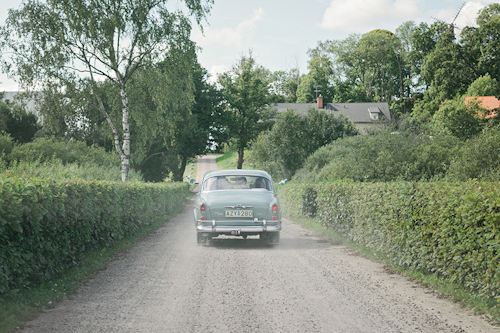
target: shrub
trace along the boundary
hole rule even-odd
[[[78,264],[84,252],[90,249],[99,249],[107,247],[116,241],[134,233],[143,226],[155,221],[160,221],[182,204],[189,192],[189,185],[185,183],[174,183],[152,184],[133,182],[124,183],[97,181],[40,179],[38,178],[24,179],[0,175],[0,294],[54,277],[64,269]]]
[[[4,155],[3,154],[7,155],[10,154],[14,146],[13,138],[7,133],[0,133],[0,156]]]
[[[83,141],[61,140],[53,138],[37,138],[32,142],[16,146],[12,151],[8,157],[10,161],[17,161],[32,162],[36,161],[43,162],[48,161],[54,158],[60,160],[63,164],[72,163],[84,164],[85,162],[92,163],[102,166],[106,166],[119,165],[120,161],[118,155],[114,153],[108,153],[103,148],[87,146]]]
[[[448,134],[430,135],[411,131],[403,132],[379,131],[369,135],[346,138],[334,142],[319,149],[306,160],[302,169],[296,173],[295,180],[301,182],[317,182],[342,180],[365,181],[418,180],[425,180],[443,178],[460,144],[458,139]]]
[[[468,139],[480,133],[485,123],[484,119],[480,118],[480,113],[484,112],[482,108],[476,103],[470,103],[467,105],[464,104],[463,98],[459,98],[443,102],[438,110],[433,117],[432,122],[436,127],[438,129],[449,133],[462,140]]]
[[[95,163],[85,162],[83,164],[73,163],[62,164],[62,161],[56,158],[53,158],[44,162],[37,161],[31,162],[20,161],[22,162],[13,162],[9,165],[5,164],[3,168],[0,167],[0,172],[7,169],[8,174],[12,176],[23,177],[29,178],[29,177],[52,178],[60,179],[62,178],[71,179],[94,180],[121,181],[121,166],[117,163],[111,166],[102,166]],[[129,180],[136,181],[143,181],[142,175],[133,169],[129,170]]]
[[[449,179],[465,181],[471,179],[475,179],[489,181],[500,181],[500,125],[492,127],[487,127],[482,134],[467,141],[451,164],[447,176]]]
[[[316,205],[321,223],[348,238],[384,253],[395,263],[402,266],[435,273],[463,285],[485,297],[500,300],[500,232],[500,187],[498,182],[480,182],[472,181],[467,183],[431,182],[349,183],[303,184],[290,183],[278,189],[285,215],[289,214],[288,207],[301,207],[303,203],[302,195],[307,188],[313,189],[317,194]],[[293,212],[297,214],[299,210],[294,208]]]
[[[280,114],[277,120],[270,131],[263,132],[252,145],[252,150],[250,154],[249,161],[258,167],[267,171],[275,178],[286,178],[290,179],[303,164],[306,158],[313,153],[319,148],[342,137],[356,135],[357,131],[349,120],[329,114],[322,110],[315,108],[310,108],[305,116],[301,115],[293,110],[288,110]]]
[[[40,126],[37,121],[37,118],[34,114],[28,113],[21,107],[15,104],[7,104],[0,101],[0,132],[4,131],[10,134],[15,141],[19,143],[23,143],[30,142],[33,138],[35,134],[40,128]]]

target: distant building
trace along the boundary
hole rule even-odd
[[[314,107],[325,110],[327,112],[339,116],[343,116],[352,121],[360,133],[364,134],[372,130],[385,128],[387,124],[391,121],[391,116],[388,103],[384,102],[380,103],[323,103],[323,97],[317,97],[317,103],[278,103],[274,105],[278,113],[282,113],[288,109],[292,109],[304,115],[308,112],[309,108]]]
[[[485,118],[488,119],[496,116],[497,112],[492,110],[498,110],[500,107],[500,101],[494,96],[480,96],[478,97],[465,97],[464,103],[466,105],[471,102],[469,101],[476,100],[479,102],[479,105],[491,111]]]

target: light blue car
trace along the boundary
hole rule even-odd
[[[280,203],[274,190],[271,176],[266,171],[256,170],[233,169],[235,170],[219,170],[207,172],[204,176],[201,184],[201,188],[196,199],[194,211],[194,220],[196,228],[198,245],[208,244],[209,240],[220,235],[231,235],[245,237],[253,235],[259,235],[260,239],[267,241],[271,244],[279,243],[281,227],[281,216]]]

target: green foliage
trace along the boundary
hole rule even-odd
[[[474,81],[469,87],[466,92],[465,96],[473,96],[477,97],[480,96],[500,96],[500,83],[496,79],[491,77],[488,73],[487,75],[481,76]]]
[[[499,125],[485,128],[482,134],[468,140],[451,163],[447,176],[450,179],[464,181],[471,179],[475,179],[487,181],[500,181],[500,127]]]
[[[316,96],[320,95],[324,97],[325,102],[330,102],[334,99],[331,79],[334,74],[334,67],[331,58],[326,55],[317,53],[309,60],[308,65],[309,73],[303,77],[297,89],[297,103],[310,103],[316,101]],[[319,93],[315,92],[319,90]]]
[[[363,35],[352,35],[345,39],[319,42],[317,47],[308,51],[310,58],[308,66],[310,71],[303,79],[297,91],[298,102],[313,102],[315,98],[315,90],[319,90],[327,102],[353,102],[390,101],[391,97],[408,98],[411,90],[412,82],[408,53],[411,48],[409,36],[414,28],[413,24],[404,24],[398,31],[398,36],[386,30],[375,30]]]
[[[482,9],[476,19],[477,27],[468,27],[461,32],[461,41],[473,57],[477,67],[478,76],[489,73],[496,81],[500,80],[500,66],[497,60],[497,56],[500,51],[500,4],[496,3],[492,3]]]
[[[449,29],[442,34],[434,50],[426,57],[422,67],[421,75],[426,82],[430,82],[433,87],[437,92],[436,96],[440,98],[442,102],[448,99],[453,99],[455,96],[464,94],[469,86],[475,79],[477,75],[475,68],[471,68],[470,63],[466,59],[467,55],[461,45],[455,42],[455,35],[453,29]]]
[[[425,78],[421,76],[422,67],[427,56],[434,51],[441,35],[448,28],[446,24],[442,22],[435,22],[430,26],[426,23],[423,22],[416,26],[410,35],[411,45],[410,50],[408,54],[408,58],[411,65],[411,69],[417,79],[418,79],[417,86],[430,86],[431,82],[425,80]]]
[[[310,108],[306,115],[302,116],[293,110],[288,110],[278,115],[277,119],[271,130],[261,134],[253,144],[249,161],[258,167],[267,171],[275,178],[286,178],[290,179],[302,165],[305,159],[319,148],[340,138],[358,134],[353,125],[347,119],[335,116],[317,108]]]
[[[218,169],[235,169],[237,165],[238,154],[237,151],[231,151],[217,157],[216,160],[217,165]]]
[[[351,180],[360,182],[369,181],[415,180],[443,178],[460,144],[459,140],[452,136],[446,134],[430,135],[424,132],[415,131],[410,127],[405,130],[397,131],[389,130],[376,132],[370,135],[358,136],[338,140],[319,149],[306,160],[302,169],[298,171],[294,179],[302,183],[344,180]]]
[[[0,162],[0,172],[4,171],[11,175],[19,177],[66,178],[75,178],[91,180],[101,180],[118,181],[121,179],[120,174],[119,159],[116,153],[111,152],[106,152],[103,148],[97,147],[89,147],[84,142],[78,141],[60,140],[53,138],[39,138],[29,143],[13,146],[12,139],[8,136],[0,136],[0,155],[2,144],[13,151],[4,155],[4,161],[3,166]],[[132,170],[129,175],[129,179],[144,180],[140,173]]]
[[[241,170],[244,160],[244,151],[265,127],[260,121],[265,124],[273,114],[271,109],[267,108],[272,99],[269,90],[269,83],[270,73],[261,66],[257,65],[251,54],[242,57],[234,67],[229,71],[220,75],[218,81],[222,88],[222,92],[226,103],[225,118],[225,126],[228,136],[236,141],[239,156],[238,159],[237,168]]]
[[[131,79],[137,71],[156,62],[180,40],[189,40],[191,26],[190,15],[199,25],[208,13],[213,0],[182,0],[186,13],[181,10],[170,10],[167,0],[153,2],[135,1],[110,6],[107,2],[89,0],[77,1],[62,0],[45,2],[27,0],[17,9],[10,10],[5,26],[0,30],[0,36],[5,52],[2,53],[4,70],[18,77],[21,83],[32,89],[36,87],[54,91],[59,95],[65,95],[66,91],[71,92],[68,97],[81,99],[83,108],[89,102],[106,120],[106,124],[112,133],[114,147],[120,156],[122,168],[122,181],[127,180],[131,159],[131,123],[133,119],[129,97],[136,93],[132,87]],[[55,102],[53,110],[55,116],[49,118],[52,127],[56,127],[59,132],[64,132],[65,119],[64,115],[73,111],[65,106],[63,102]],[[115,110],[105,105],[99,86],[104,81],[114,88],[106,92],[111,99],[120,101],[119,117],[115,117]],[[164,81],[158,81],[159,88]],[[184,84],[179,84],[179,89],[183,88]],[[81,116],[81,121],[87,120]]]
[[[40,128],[40,126],[37,122],[37,117],[33,114],[28,113],[16,105],[10,104],[6,104],[0,101],[0,132],[7,132],[16,142],[23,143],[30,142]]]
[[[297,103],[298,87],[301,83],[302,79],[298,67],[297,68],[293,68],[287,71],[277,71],[272,74],[270,79],[271,83],[270,83],[272,94],[272,98],[274,103]]]
[[[37,178],[18,178],[7,176],[0,176],[0,262],[0,294],[4,294],[17,288],[23,288],[33,283],[39,283],[55,277],[64,269],[78,265],[84,253],[89,250],[105,248],[117,241],[135,232],[152,221],[166,216],[182,203],[189,190],[189,185],[185,183],[151,184],[134,182],[122,183],[98,181],[41,179]]]
[[[12,176],[24,178],[35,177],[45,178],[68,179],[96,180],[121,181],[120,172],[120,168],[118,164],[110,165],[101,165],[91,162],[75,163],[64,163],[59,159],[53,158],[42,162],[38,161],[29,162],[25,161],[17,162],[13,162],[9,164],[5,163],[3,167],[0,164],[0,172],[5,171],[2,173]],[[143,181],[142,175],[134,170],[131,170],[129,174],[129,180],[136,181]]]
[[[10,154],[14,146],[13,138],[12,138],[10,134],[2,133],[0,131],[0,156],[2,156]]]
[[[315,84],[314,78],[311,75],[307,74],[302,77],[300,84],[298,85],[297,92],[297,103],[311,103],[316,101],[316,95],[314,91],[315,90],[317,89],[314,88]]]
[[[317,192],[316,202],[317,214],[322,224],[348,238],[387,255],[395,264],[408,268],[434,273],[462,285],[486,298],[500,301],[500,272],[498,264],[500,257],[500,187],[498,183],[487,183],[469,182],[465,183],[425,182],[415,183],[400,182],[396,183],[325,183],[313,185],[288,183],[278,189],[284,211],[289,216],[304,215],[304,192],[313,191]]]
[[[54,158],[60,160],[63,164],[72,163],[84,164],[85,163],[94,163],[99,166],[108,167],[118,164],[119,157],[115,154],[106,152],[103,148],[97,147],[88,147],[85,143],[80,141],[62,140],[54,138],[37,138],[32,142],[15,146],[12,151],[8,156],[8,159],[13,162],[33,162],[37,161],[42,162],[48,161]]]
[[[448,100],[442,103],[438,111],[434,115],[431,122],[440,130],[449,132],[456,137],[462,140],[468,139],[479,134],[482,130],[485,122],[480,115],[482,110],[478,103],[470,103],[465,105],[463,98],[457,98],[453,100]]]

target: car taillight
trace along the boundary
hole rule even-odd
[[[277,208],[278,208],[276,203],[274,203],[272,207],[272,213],[275,214],[277,213]]]
[[[202,204],[200,207],[201,214],[205,214],[206,210],[206,208],[205,204]]]

